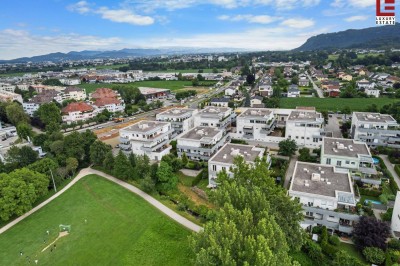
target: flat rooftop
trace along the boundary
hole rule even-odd
[[[200,111],[199,112],[200,115],[219,115],[224,113],[231,109],[232,108],[226,107],[218,107],[210,106]]]
[[[230,164],[233,164],[234,160],[235,157],[239,156],[243,156],[244,160],[248,162],[254,162],[256,158],[263,154],[263,153],[265,149],[256,147],[255,146],[227,143],[208,161],[211,162],[218,162]]]
[[[160,113],[157,115],[164,115],[172,117],[179,117],[185,114],[193,113],[191,112],[195,111],[195,109],[181,108],[173,108],[166,111]]]
[[[323,145],[324,149],[323,153],[329,155],[340,156],[358,158],[358,155],[361,155],[370,156],[369,150],[366,143],[358,142],[350,139],[334,138],[329,138],[325,137]]]
[[[322,116],[318,113],[314,111],[303,111],[295,110],[294,112],[293,110],[288,118],[288,120],[295,121],[315,121]]]
[[[263,108],[250,108],[248,109],[242,113],[241,113],[239,117],[259,117],[257,118],[267,117],[271,115],[272,113],[273,112],[269,109]]]
[[[393,123],[397,123],[395,119],[390,115],[377,113],[360,112],[356,112],[354,113],[359,121],[367,122],[371,122],[388,123],[388,122]]]
[[[190,130],[186,133],[180,136],[178,139],[184,139],[197,140],[201,140],[205,138],[212,138],[214,137],[222,131],[217,128],[213,127],[209,127],[199,126]]]
[[[349,174],[343,170],[339,172],[335,172],[335,168],[332,166],[327,166],[316,164],[306,163],[300,162],[296,162],[296,166],[294,172],[290,189],[292,191],[302,192],[306,193],[326,196],[331,197],[336,197],[336,191],[351,193],[351,182],[349,178]]]
[[[164,126],[169,124],[168,122],[150,121],[146,121],[144,120],[129,126],[121,129],[121,130],[126,131],[136,132],[140,132],[142,133],[151,131],[155,129],[160,128]]]
[[[164,92],[168,92],[170,91],[169,89],[159,88],[143,87],[138,87],[139,91],[140,89],[141,94],[146,95],[158,93]]]

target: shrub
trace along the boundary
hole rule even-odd
[[[316,226],[312,228],[312,233],[315,234],[321,234],[322,232],[322,227],[318,226]]]
[[[334,235],[332,236],[330,236],[329,239],[329,243],[335,246],[339,246],[340,244],[340,240],[338,236]]]
[[[379,197],[379,199],[382,203],[386,205],[388,203],[388,199],[386,194],[381,194]]]
[[[378,265],[383,263],[385,260],[385,254],[383,250],[379,248],[373,247],[366,247],[362,252],[364,256],[368,262],[373,263]]]
[[[381,191],[369,189],[359,188],[359,191],[361,195],[376,197],[379,197],[382,193]]]
[[[328,240],[328,235],[327,228],[324,226],[323,226],[321,231],[321,235],[319,241],[320,243],[327,242]]]
[[[334,258],[336,253],[339,251],[338,248],[332,245],[325,241],[321,243],[321,247],[324,254],[331,258]]]
[[[398,250],[400,251],[400,240],[396,239],[391,239],[388,243],[388,247],[391,249]]]
[[[381,217],[383,221],[387,221],[390,222],[392,217],[393,212],[393,208],[389,208],[386,212],[386,213],[381,214]]]
[[[319,245],[309,238],[307,238],[304,243],[302,248],[303,250],[312,260],[317,261],[321,261],[322,257],[322,251],[320,245]]]

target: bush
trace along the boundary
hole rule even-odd
[[[387,213],[381,214],[381,217],[383,221],[387,221],[390,222],[392,217],[393,212],[393,208],[389,208],[386,212]]]
[[[386,194],[381,194],[379,197],[379,199],[382,203],[386,205],[388,202],[388,198]]]
[[[332,236],[330,236],[329,239],[329,243],[335,246],[339,246],[340,244],[340,240],[338,236],[334,235]]]
[[[321,231],[321,235],[319,241],[320,243],[327,242],[328,240],[328,235],[327,228],[324,226],[323,226]]]
[[[192,186],[196,186],[201,180],[202,179],[208,179],[208,173],[207,169],[203,169],[193,180],[192,182]]]
[[[317,261],[321,261],[322,259],[322,251],[320,246],[312,240],[309,238],[307,238],[304,243],[302,249],[312,260]]]
[[[376,197],[379,197],[382,193],[381,191],[369,189],[359,188],[359,191],[361,195]]]
[[[364,256],[368,262],[373,263],[378,265],[383,263],[385,260],[385,254],[383,250],[379,248],[373,247],[366,247],[362,252]]]
[[[320,226],[316,226],[312,228],[312,233],[315,234],[321,234],[322,232],[322,227]]]
[[[391,249],[398,250],[400,251],[400,240],[396,239],[391,239],[388,243],[388,247]]]
[[[334,258],[337,252],[339,251],[338,248],[332,245],[327,242],[322,242],[321,245],[322,250],[324,254],[331,258]]]

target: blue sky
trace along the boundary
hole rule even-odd
[[[88,50],[99,50],[143,47],[144,48],[177,46],[184,47],[216,47],[243,48],[251,50],[282,50],[295,48],[305,42],[307,38],[318,34],[354,28],[362,28],[375,26],[375,0],[101,0],[74,1],[68,0],[1,0],[0,25],[0,59],[7,59],[44,54],[52,52],[62,52]]]

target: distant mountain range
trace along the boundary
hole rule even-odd
[[[303,45],[295,49],[295,51],[310,51],[315,50],[338,49],[350,48],[373,49],[400,48],[400,24],[396,22],[396,25],[379,26],[357,30],[351,29],[334,33],[322,34],[309,38]]]
[[[52,53],[44,55],[29,57],[25,57],[9,60],[0,60],[0,64],[3,63],[19,63],[34,62],[34,63],[50,61],[54,62],[58,62],[72,60],[104,59],[126,58],[131,57],[138,57],[155,56],[168,55],[191,54],[216,53],[239,52],[245,51],[245,49],[227,48],[195,48],[175,47],[170,48],[150,49],[141,48],[131,49],[114,50],[110,51],[83,51],[79,52],[75,51],[64,53],[59,52],[57,53]]]

